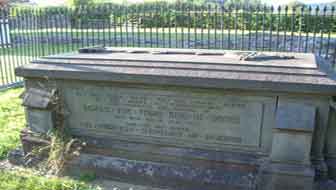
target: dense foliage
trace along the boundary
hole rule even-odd
[[[254,30],[292,31],[295,32],[301,31],[306,32],[325,32],[330,30],[336,32],[335,12],[334,7],[322,7],[324,8],[314,7],[296,6],[296,3],[291,7],[270,7],[247,5],[244,6],[229,4],[225,6],[220,6],[216,4],[209,4],[207,5],[191,3],[187,1],[183,1],[175,3],[162,2],[149,2],[141,4],[135,4],[125,5],[109,3],[105,4],[98,4],[87,1],[83,4],[79,3],[69,8],[63,7],[36,9],[27,8],[13,9],[11,16],[26,16],[33,15],[43,17],[52,17],[52,15],[64,15],[72,17],[72,27],[76,28],[89,25],[92,23],[102,23],[106,26],[119,26],[130,25],[139,26],[144,28],[157,27],[180,27],[221,29]],[[79,2],[82,0],[76,0],[73,2]]]

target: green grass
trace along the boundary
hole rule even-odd
[[[0,161],[6,158],[9,151],[19,146],[20,146],[20,142],[19,137],[21,129],[23,129],[25,125],[24,109],[20,102],[22,102],[19,96],[23,91],[23,88],[16,88],[0,92]],[[92,187],[83,181],[79,181],[66,178],[50,177],[40,176],[37,171],[25,169],[21,169],[18,171],[14,171],[0,170],[0,190],[99,190],[99,187]],[[87,181],[91,180],[93,177],[88,178],[88,177],[85,178],[81,176],[82,180]]]
[[[25,124],[24,110],[21,104],[21,100],[19,96],[23,91],[22,87],[21,88],[13,89],[2,92],[0,92],[0,160],[5,158],[10,150],[16,148],[20,143],[19,138],[20,130],[24,128]]]
[[[3,190],[99,190],[95,187],[92,187],[86,183],[74,180],[54,177],[46,177],[40,176],[27,170],[27,171],[14,172],[4,171],[0,171],[0,189]]]

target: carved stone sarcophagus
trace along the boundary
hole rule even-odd
[[[57,116],[49,105],[56,90],[59,95],[58,103],[64,105],[64,125],[71,135],[86,142],[87,146],[82,150],[82,154],[68,165],[73,169],[94,171],[102,176],[177,189],[256,189],[275,190],[292,189],[303,190],[312,189],[314,179],[323,178],[336,179],[336,130],[333,107],[333,97],[336,92],[335,77],[331,68],[327,63],[311,54],[305,54],[203,50],[116,48],[92,49],[88,48],[76,53],[51,56],[39,59],[16,69],[16,75],[24,77],[26,91],[24,100],[29,130],[35,133],[44,133],[56,126]],[[25,135],[23,141],[28,144],[30,135]]]

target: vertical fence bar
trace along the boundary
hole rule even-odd
[[[221,25],[221,49],[224,49],[224,42],[225,34],[224,36],[225,21],[225,17],[224,13],[225,9],[223,5],[220,7],[220,11],[221,11],[220,13],[221,15],[220,19],[221,23],[220,21]]]
[[[114,27],[113,34],[113,39],[114,37],[113,42],[114,46],[118,46],[117,35],[117,21],[118,23],[117,18],[117,6],[113,6],[113,29]]]
[[[32,24],[33,24],[32,32],[33,36],[33,40],[32,43],[33,41],[34,53],[34,57],[32,58],[36,59],[39,55],[39,44],[37,40],[38,40],[37,37],[38,28],[37,23],[37,16],[38,18],[37,8],[33,8],[32,20],[33,20]]]
[[[25,43],[25,47],[27,51],[27,55],[29,58],[30,59],[32,47],[31,49],[30,44],[31,40],[30,35],[30,23],[31,25],[30,17],[30,13],[28,8],[24,9],[26,10],[25,13],[26,13],[25,16],[26,17],[25,20],[26,21],[25,26],[26,24],[25,29],[25,33],[26,37],[25,35],[26,40]]]
[[[7,63],[8,63],[6,59],[6,54],[7,48],[5,42],[5,37],[6,33],[1,31],[2,32],[0,35],[1,45],[0,43],[1,51],[1,55],[4,55],[0,57],[1,81],[0,85],[6,85],[10,83],[8,79],[8,74]],[[1,18],[0,22],[0,26],[1,28],[5,28],[6,26],[6,20],[5,15],[6,7],[2,6],[0,6],[0,18]]]
[[[137,24],[137,46],[140,47],[141,41],[140,32],[141,24],[141,20],[140,15],[141,17],[141,5],[140,5],[138,6],[137,7],[137,12],[136,10],[137,16],[137,21],[138,19]]]
[[[7,7],[6,10],[6,14],[7,26],[9,27],[5,27],[5,34],[7,33],[10,35],[6,37],[6,41],[7,47],[6,47],[8,51],[9,69],[10,83],[14,83],[15,81],[14,71],[16,63],[15,64],[14,54],[16,54],[16,48],[13,46],[10,37],[11,39],[11,22],[10,11],[10,7]]]
[[[287,23],[288,17],[288,12],[289,8],[286,4],[285,8],[284,23],[285,21],[284,26],[285,26],[283,30],[283,51],[287,51],[286,46],[287,48],[287,30],[288,26],[287,28],[288,22]]]
[[[211,6],[212,5],[208,4],[207,15],[207,49],[210,49],[210,43],[211,45],[210,40],[210,36],[211,20]]]
[[[194,10],[193,9],[194,17],[194,48],[198,47],[197,46],[197,20],[198,12],[197,14],[198,8],[197,9],[196,5],[193,6]]]
[[[20,65],[21,61],[20,49],[19,48],[13,39],[13,35],[14,33],[14,37],[17,33],[17,24],[14,16],[12,15],[14,10],[12,9],[14,8],[9,8],[8,11],[8,17],[9,31],[11,39],[12,39],[10,44],[9,45],[10,49],[11,47],[11,52],[10,50],[12,68],[11,72],[13,76],[13,81],[11,82],[18,82],[18,77],[15,76],[14,71],[15,68]],[[15,15],[18,13],[14,13]],[[1,32],[0,30],[0,34],[1,36]],[[1,63],[1,59],[0,61]],[[1,87],[1,83],[0,85]]]
[[[153,26],[155,22],[155,19],[153,14],[154,6],[152,5],[151,4],[149,12],[150,22],[151,22],[150,25],[150,47],[153,47]]]
[[[320,34],[321,32],[320,39],[319,54],[319,56],[321,56],[323,47],[324,38],[323,38],[324,36],[323,35],[325,31],[326,28],[325,23],[327,8],[327,6],[324,6],[323,11],[322,19],[320,20],[323,20],[319,23],[321,24],[320,29]]]
[[[331,35],[332,27],[330,26],[328,26],[328,36],[327,45],[325,59],[328,59],[329,57],[329,53],[330,43]],[[331,8],[331,14],[329,16],[329,20],[330,18],[329,24],[332,24],[334,20],[333,21],[334,17],[335,8],[333,5]]]
[[[228,20],[227,24],[228,32],[228,39],[227,48],[230,49],[231,47],[230,48],[231,44],[231,36],[230,38],[231,34],[230,36],[231,22],[231,12],[232,8],[230,5],[228,8],[228,17],[227,21]]]
[[[85,18],[84,23],[85,21],[85,45],[88,46],[89,46],[89,18]],[[84,11],[83,15],[87,15],[91,14],[90,11],[90,7],[88,6],[84,6]]]
[[[265,24],[266,10],[266,5],[263,6],[262,21],[262,51],[264,51],[265,47],[264,40],[265,42]]]
[[[234,49],[237,49],[238,33],[237,34],[238,30],[237,32],[238,28],[238,23],[237,18],[238,20],[238,14],[239,8],[237,4],[235,4],[234,11]]]
[[[24,16],[22,11],[23,10],[19,8],[15,8],[15,9],[17,13],[17,18],[16,18],[18,30],[17,31],[17,36],[19,40],[18,46],[19,50],[20,57],[21,61],[21,65],[25,64],[26,59],[25,56],[26,56],[24,46],[24,39],[22,38],[22,34],[21,34],[24,30],[24,24],[21,22],[24,22]]]
[[[44,40],[44,31],[45,23],[43,19],[45,17],[45,13],[44,13],[42,8],[39,8],[38,11],[39,12],[38,15],[39,15],[38,18],[39,30],[38,34],[39,42],[40,52],[40,56],[44,56],[45,55]]]
[[[160,9],[160,13],[163,17],[162,21],[163,19],[162,34],[162,47],[166,47],[166,42],[165,35],[166,37],[165,32],[166,30],[165,29],[167,26],[166,14],[167,14],[165,9],[166,7],[167,6],[163,4]]]
[[[12,10],[9,6],[8,11],[8,23],[9,29],[8,27],[8,32],[10,36],[8,40],[9,44],[10,49],[11,47],[10,56],[12,58],[10,58],[12,66],[11,74],[12,76],[12,83],[16,83],[17,82],[17,78],[15,75],[14,71],[15,69],[18,65],[18,49],[13,41],[13,33],[15,33],[15,27],[14,20],[12,14]]]
[[[317,25],[320,24],[316,21],[320,19],[316,19],[318,18],[319,11],[319,7],[317,6],[315,9],[314,25],[313,41],[313,43],[312,52],[315,53],[315,47],[316,39],[317,29]]]
[[[181,3],[179,7],[179,17],[178,17],[180,21],[178,26],[180,29],[181,41],[180,39],[181,47],[182,48],[184,48],[184,31],[185,21],[184,17],[185,19],[184,14],[185,14],[184,3]]]
[[[26,38],[26,42],[25,46],[27,54],[27,63],[31,60],[32,52],[32,48],[29,46],[31,46],[30,42],[31,44],[31,32],[30,34],[31,26],[31,20],[30,18],[31,14],[29,9],[27,7],[25,13],[26,13],[25,17],[26,15],[25,22],[26,20],[25,26],[26,24],[25,28],[26,34],[25,32]]]
[[[100,34],[101,22],[101,18],[95,16],[95,18],[90,19],[90,28],[91,34],[90,36],[92,40],[92,46],[100,45],[100,40],[99,42]],[[91,8],[93,15],[97,15],[100,14],[100,9],[99,11],[100,6],[98,5],[93,5]]]
[[[108,17],[107,10],[106,11],[106,6],[101,6],[102,12],[104,15],[103,20],[102,18],[102,23],[101,28],[102,32],[101,36],[102,34],[102,39],[99,41],[103,41],[102,44],[103,42],[103,47],[106,47],[107,44],[106,39],[107,39],[106,36],[106,27],[107,19],[109,19],[105,17]]]
[[[178,47],[179,42],[178,44],[178,37],[179,39],[178,35],[177,26],[178,22],[177,19],[178,21],[178,15],[177,17],[178,13],[178,3],[175,3],[174,10],[174,32],[175,36],[174,34],[175,38],[175,48],[179,48]]]
[[[255,50],[258,50],[258,34],[259,26],[258,28],[259,24],[259,20],[260,8],[258,4],[256,8],[257,9],[256,12],[256,22],[255,26],[256,24],[255,29]]]
[[[47,27],[46,31],[46,35],[47,41],[46,39],[47,45],[46,43],[47,47],[47,53],[53,54],[54,52],[54,47],[55,46],[49,45],[54,43],[52,43],[53,39],[52,25],[53,26],[50,16],[52,14],[50,14],[53,10],[51,8],[47,8],[46,11],[46,27]]]
[[[35,30],[34,31],[35,27],[34,29],[35,25],[34,27],[35,24],[34,19],[34,8],[30,8],[29,11],[30,26],[29,31],[30,35],[30,39],[29,43],[30,42],[31,53],[31,57],[33,60],[36,56],[36,51],[35,42],[33,41],[35,41],[34,37],[35,38],[34,34]]]
[[[309,6],[307,15],[306,24],[306,35],[305,44],[305,48],[304,52],[308,52],[308,43],[310,30],[310,26],[309,28],[311,19],[312,8],[313,7]]]
[[[188,16],[188,22],[187,37],[187,42],[188,40],[187,45],[188,43],[187,48],[192,48],[190,47],[191,39],[191,29],[192,25],[191,12],[191,4],[188,4],[187,8]]]
[[[125,17],[125,21],[124,19],[125,25],[124,23],[125,29],[125,38],[126,38],[125,40],[126,46],[129,46],[129,33],[128,26],[129,28],[128,23],[128,17],[129,19],[128,15],[129,11],[128,10],[128,6],[126,5],[122,7],[124,7]]]
[[[90,16],[88,22],[88,42],[89,46],[94,46],[95,44],[95,33],[94,31],[96,27],[93,26],[94,20],[95,22],[95,16],[94,18],[90,18],[92,17]],[[95,14],[96,10],[95,11],[95,6],[93,5],[91,5],[87,8],[89,8],[89,15],[93,15]]]
[[[143,13],[143,23],[144,21],[143,26],[143,34],[144,44],[146,47],[146,39],[147,41],[146,37],[147,39],[146,34],[147,29],[146,31],[147,28],[146,23],[145,23],[148,19],[146,16],[147,7],[145,3],[143,6],[142,12],[143,11],[142,15]]]
[[[4,66],[5,68],[5,63],[3,59],[5,57],[1,56],[0,57],[0,75],[1,73],[0,82],[0,86],[2,86],[6,85],[5,76],[5,71]],[[4,41],[2,33],[0,33],[0,43],[1,41],[0,48],[0,55],[4,55],[4,48],[3,44]],[[0,17],[3,18],[1,13],[5,12],[4,11],[4,7],[0,5]],[[2,19],[0,19],[0,27],[2,27],[6,24],[4,24],[4,20]]]
[[[23,50],[25,56],[24,58],[26,63],[27,60],[28,55],[29,57],[29,52],[27,46],[27,40],[28,42],[27,35],[28,37],[27,32],[27,26],[28,28],[27,22],[28,24],[27,17],[27,9],[26,8],[22,9],[21,8],[23,18],[21,19],[23,19],[22,24],[22,37],[21,35],[22,40],[22,44]]]
[[[15,17],[14,15],[12,19],[14,26],[14,34],[16,38],[19,34],[20,30],[19,31],[19,26],[18,22],[19,14],[18,10],[14,7],[15,8],[11,8],[11,11],[15,13]],[[16,66],[18,66],[22,65],[23,60],[22,59],[22,53],[20,45],[20,43],[14,42],[13,43],[12,47],[14,47],[17,52],[16,57]],[[15,76],[15,80],[18,81],[19,81],[19,78]],[[1,83],[0,81],[0,85],[1,87]]]
[[[280,39],[280,31],[281,15],[281,6],[278,6],[277,11],[277,30],[276,34],[277,32],[276,37],[276,47],[275,51],[278,51],[279,49],[279,45],[280,41],[279,37]]]
[[[47,17],[46,9],[41,8],[40,11],[41,16],[40,17],[39,21],[41,25],[40,30],[41,30],[40,35],[41,44],[40,47],[41,45],[42,56],[48,55],[47,54],[47,46],[46,48],[47,39],[46,41],[47,27],[46,17]]]
[[[218,24],[218,7],[216,3],[215,7],[214,20],[213,29],[214,27],[214,47],[215,49],[219,48],[217,46],[217,30],[218,26],[217,28]]]
[[[15,61],[13,58],[14,55],[16,50],[15,51],[15,47],[13,47],[11,43],[12,43],[10,39],[10,21],[11,23],[10,14],[10,7],[7,6],[5,10],[5,20],[7,21],[7,25],[8,26],[4,27],[5,34],[9,34],[5,36],[6,41],[4,42],[8,45],[6,45],[8,61],[9,65],[8,67],[9,71],[8,72],[10,83],[14,83],[15,82],[14,71],[15,65]]]
[[[65,15],[65,25],[66,41],[66,46],[67,46],[66,50],[67,52],[72,51],[73,51],[74,47],[74,44],[72,40],[72,32],[71,25],[71,21],[70,17],[71,19],[70,13],[71,15],[70,9],[68,7],[64,7]]]
[[[158,49],[159,45],[159,35],[160,21],[161,19],[159,13],[159,5],[157,2],[155,5],[155,12],[154,16],[155,14],[154,18],[156,22],[155,23],[156,30],[155,34],[156,42],[156,46]]]
[[[169,26],[168,31],[168,47],[170,48],[172,47],[171,34],[171,27],[172,23],[171,19],[172,5],[171,7],[168,3],[167,6],[169,8],[165,9],[168,10],[168,28]]]
[[[41,57],[42,56],[41,43],[41,36],[40,38],[41,32],[41,24],[40,19],[41,15],[40,12],[40,8],[36,8],[35,22],[36,36],[35,34],[36,39],[37,52],[38,57]]]
[[[13,40],[13,36],[17,39],[17,36],[19,32],[18,27],[19,26],[17,22],[18,12],[16,12],[15,8],[10,8],[9,11],[10,11],[9,13],[11,22],[10,27],[12,31],[11,32],[11,36]],[[21,50],[19,44],[20,43],[15,42],[16,40],[14,41],[12,41],[11,46],[13,50],[12,57],[13,55],[14,61],[14,68],[18,66],[22,65],[22,57]],[[20,80],[17,76],[14,75],[14,81],[17,82]],[[2,85],[0,81],[0,88],[1,86]],[[13,14],[14,12],[14,16]],[[0,61],[1,63],[1,59]],[[13,31],[13,34],[12,33]]]
[[[245,31],[245,13],[246,5],[243,5],[242,7],[242,11],[240,15],[241,15],[241,30],[240,28],[241,32],[241,46],[240,50],[243,50],[244,49],[245,33],[244,35]]]
[[[291,53],[293,50],[293,44],[294,38],[293,40],[294,36],[295,24],[296,17],[295,19],[296,15],[296,7],[292,7],[291,20],[291,33],[290,48]]]
[[[59,42],[60,42],[60,34],[59,36],[60,32],[59,30],[60,28],[60,21],[61,23],[60,19],[61,21],[60,16],[60,8],[56,8],[56,13],[55,18],[56,16],[55,23],[55,30],[54,32],[56,41],[55,39],[54,43],[56,44],[52,44],[56,46],[56,50],[57,52],[55,53],[60,53],[61,49],[60,50],[61,46]]]
[[[108,45],[111,46],[112,46],[112,18],[110,17],[113,17],[113,12],[110,10],[112,10],[111,8],[111,4],[109,4],[106,6],[106,10],[109,16],[108,17],[108,27],[107,25],[108,29],[107,27],[108,37]]]
[[[129,8],[130,12],[129,19],[129,23],[131,26],[130,25],[131,29],[131,46],[134,47],[135,45],[134,30],[134,20],[133,20],[134,18],[135,10],[134,6],[130,6]]]
[[[84,10],[83,6],[80,6],[78,12],[76,16],[78,16],[79,20],[78,22],[79,26],[77,26],[77,31],[78,29],[77,36],[78,37],[79,37],[81,45],[81,47],[84,47],[84,27],[83,18],[80,16],[83,14]]]
[[[67,49],[67,41],[66,43],[67,39],[66,26],[66,16],[65,9],[64,7],[60,7],[60,17],[61,15],[60,24],[61,32],[60,36],[61,40],[61,44],[60,44],[62,49],[61,51],[62,53],[66,51]]]
[[[299,32],[298,47],[298,51],[301,52],[302,34],[302,27],[304,21],[305,21],[304,17],[305,19],[305,13],[304,15],[305,7],[306,6],[302,6],[300,9],[300,17],[299,21],[300,19],[299,26]]]
[[[204,48],[204,26],[207,24],[205,23],[204,22],[205,17],[204,19],[204,13],[205,9],[204,5],[202,6],[201,7],[201,18],[200,16],[201,20],[201,48]]]
[[[270,14],[270,19],[269,34],[269,46],[268,50],[271,51],[272,51],[272,47],[273,41],[272,42],[273,33],[272,35],[273,30],[274,14],[274,8],[275,7],[271,6],[269,16]]]
[[[251,50],[251,45],[252,25],[253,14],[253,10],[252,10],[253,8],[250,4],[248,7],[248,16],[249,14],[248,19],[248,50]]]

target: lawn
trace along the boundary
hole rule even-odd
[[[6,171],[0,171],[0,189],[3,190],[98,190],[98,188],[92,187],[83,182],[78,181],[69,179],[63,179],[55,177],[43,177],[29,171],[12,172]]]
[[[19,135],[20,131],[25,125],[25,121],[23,108],[21,105],[21,100],[19,96],[23,91],[22,87],[21,88],[13,89],[2,92],[0,92],[0,159],[6,158],[8,152],[19,145]]]
[[[19,137],[21,129],[23,129],[25,125],[24,109],[21,105],[22,101],[19,97],[23,90],[22,88],[16,88],[0,92],[0,161],[4,161],[6,158],[9,151],[19,146],[20,146],[20,142]],[[49,177],[40,176],[36,171],[25,169],[18,171],[14,171],[0,170],[0,189],[3,190],[98,190],[98,188],[93,187],[83,182],[69,179],[65,178]]]

